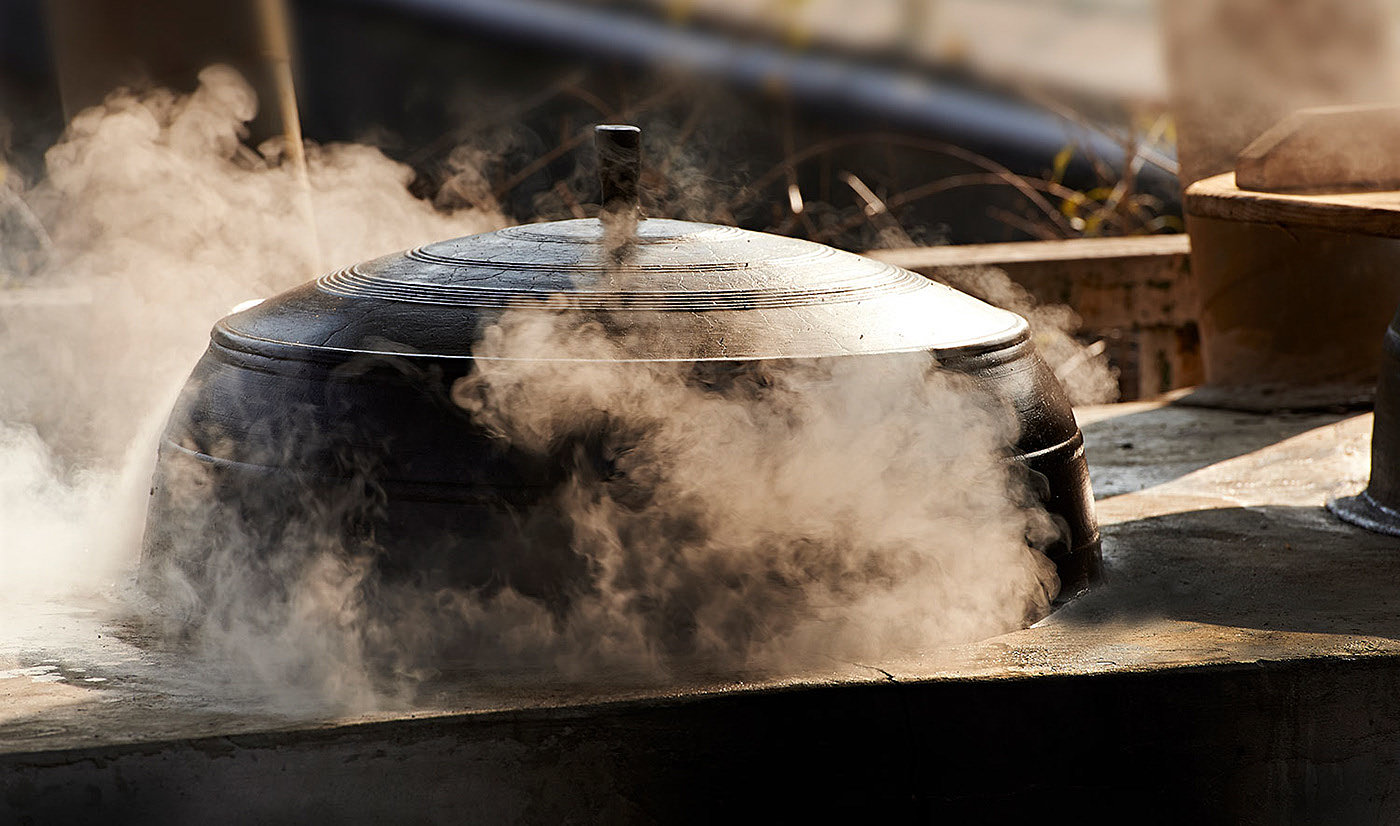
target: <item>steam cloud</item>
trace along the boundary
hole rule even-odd
[[[825,657],[860,660],[1001,633],[1043,615],[1057,587],[1053,566],[1026,542],[1054,533],[1043,513],[1025,504],[1011,467],[999,459],[1016,434],[981,404],[983,397],[920,353],[891,358],[764,364],[743,379],[714,386],[698,382],[689,367],[672,363],[625,363],[629,341],[569,315],[516,313],[501,320],[478,347],[477,369],[454,388],[454,399],[484,425],[521,447],[543,453],[570,432],[606,432],[617,470],[610,480],[597,480],[585,469],[575,474],[563,495],[596,584],[572,609],[570,638],[567,659],[575,668],[617,654],[665,664],[672,656],[772,668],[802,667]],[[587,361],[533,360],[559,351]]]
[[[619,362],[647,326],[619,336],[577,313],[522,311],[505,314],[477,345],[475,370],[452,388],[453,401],[518,450],[544,452],[581,431],[601,432],[616,472],[605,477],[581,462],[557,496],[587,576],[562,610],[507,587],[489,593],[379,580],[372,545],[346,547],[334,527],[347,511],[375,508],[378,494],[369,475],[269,544],[234,516],[240,503],[216,503],[187,530],[202,542],[216,587],[205,591],[170,575],[164,615],[192,637],[210,663],[252,674],[284,698],[351,706],[410,700],[416,683],[453,658],[477,669],[539,667],[586,679],[619,669],[663,679],[680,667],[801,669],[834,659],[861,661],[1002,633],[1045,614],[1058,586],[1053,567],[1035,548],[1055,532],[1003,455],[1015,439],[1014,419],[920,353],[891,358],[761,365],[739,380],[707,385],[682,364]],[[0,486],[7,535],[0,592],[51,595],[99,586],[133,568],[156,431],[215,320],[236,303],[303,282],[314,254],[330,267],[433,239],[487,230],[501,221],[489,204],[445,216],[407,195],[407,170],[360,146],[328,147],[309,153],[320,250],[309,250],[293,174],[237,142],[254,104],[249,88],[225,70],[210,70],[193,96],[122,94],[78,118],[48,157],[49,178],[26,196],[53,235],[53,254],[31,283],[82,286],[92,297],[89,309],[57,329],[33,307],[0,337],[0,379],[8,389],[0,413]],[[184,494],[197,498],[205,479],[184,479]]]
[[[135,565],[157,434],[180,385],[205,345],[211,324],[240,302],[280,292],[317,274],[296,176],[276,163],[276,145],[265,146],[271,160],[238,141],[257,104],[250,87],[231,70],[214,66],[202,73],[200,87],[188,97],[164,91],[113,94],[103,105],[81,113],[46,156],[47,178],[27,191],[19,191],[17,175],[5,175],[1,247],[12,253],[0,258],[0,560],[0,599],[37,598],[109,586]],[[343,264],[425,241],[491,229],[503,222],[491,204],[443,215],[406,192],[411,171],[368,147],[337,144],[310,150],[311,195],[324,267]]]
[[[1037,350],[1054,371],[1072,404],[1078,406],[1110,403],[1119,400],[1118,371],[1111,366],[1102,350],[1080,344],[1073,334],[1081,328],[1081,320],[1071,307],[1059,304],[1042,304],[1023,286],[1015,282],[1002,270],[993,266],[944,267],[934,275],[941,281],[991,304],[1017,313],[1028,321]]]

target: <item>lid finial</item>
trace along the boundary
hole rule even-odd
[[[617,213],[630,212],[640,217],[639,181],[641,168],[641,131],[637,126],[616,124],[599,124],[594,129],[601,194],[601,204],[605,213]]]

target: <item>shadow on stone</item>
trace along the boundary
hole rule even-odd
[[[1336,413],[1300,413],[1262,414],[1233,411],[1211,410],[1172,404],[1087,422],[1082,425],[1096,499],[1130,493],[1162,484],[1208,466],[1267,447],[1310,430],[1338,422],[1347,416]],[[1190,450],[1182,449],[1189,442]]]
[[[1189,511],[1109,525],[1104,528],[1109,585],[1086,600],[1078,619],[1150,616],[1252,629],[1330,634],[1350,634],[1400,639],[1400,594],[1394,586],[1396,569],[1400,567],[1400,539],[1367,532],[1343,523],[1321,507],[1262,506]]]

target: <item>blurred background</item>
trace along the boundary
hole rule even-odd
[[[589,130],[595,122],[633,122],[645,130],[644,205],[652,215],[739,225],[879,255],[1032,317],[1032,325],[1070,335],[1095,357],[1064,346],[1066,371],[1106,358],[1118,385],[1080,400],[1145,397],[1202,382],[1201,345],[1182,206],[1184,185],[1234,168],[1237,152],[1301,106],[1397,102],[1395,50],[1400,0],[229,0],[0,0],[0,238],[0,287],[22,285],[43,267],[44,225],[63,218],[45,194],[45,153],[65,136],[65,124],[86,109],[110,114],[138,99],[151,111],[179,107],[211,63],[229,65],[251,84],[260,104],[232,150],[214,149],[229,170],[295,167],[307,183],[302,137],[323,168],[338,164],[328,147],[360,144],[402,165],[410,196],[444,216],[467,210],[506,223],[592,216],[598,196]],[[1164,238],[1162,244],[983,249],[982,244]],[[349,204],[355,187],[317,182],[302,188]],[[1010,280],[966,276],[968,267],[999,267]]]
[[[366,142],[414,168],[413,192],[446,208],[490,198],[514,221],[579,215],[595,195],[582,143],[592,122],[621,120],[640,124],[647,132],[652,212],[802,236],[851,249],[1180,231],[1179,194],[1157,7],[1149,0],[305,0],[288,0],[286,33],[302,133],[313,142]],[[263,106],[248,138],[251,146],[281,133],[262,2],[195,3],[178,0],[0,0],[0,144],[15,173],[33,179],[41,175],[42,155],[72,115],[120,87],[165,86],[188,93],[202,67],[217,60],[237,67],[259,91]]]

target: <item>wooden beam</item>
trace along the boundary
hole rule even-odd
[[[1081,316],[1087,328],[1098,329],[1184,324],[1193,320],[1195,298],[1189,265],[1190,239],[1185,235],[1163,235],[1122,238],[1093,238],[1052,241],[874,250],[865,255],[928,275],[946,268],[987,266],[1003,269],[1015,281],[1027,289],[1040,303],[1069,305]]]
[[[1081,335],[1105,340],[1111,362],[1120,369],[1120,392],[1123,399],[1152,398],[1174,389],[1201,383],[1202,371],[1195,317],[1196,297],[1189,261],[1191,240],[1185,235],[1154,236],[872,250],[865,255],[934,277],[957,282],[953,269],[995,267],[1028,291],[1039,304],[1068,305],[1082,318]]]

